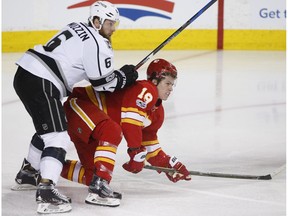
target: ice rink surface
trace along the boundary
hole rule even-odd
[[[161,51],[152,58],[164,58],[170,61],[177,67],[179,76],[176,87],[171,97],[164,103],[166,119],[159,133],[159,139],[163,149],[168,154],[177,156],[186,166],[190,170],[196,171],[256,175],[274,174],[286,163],[286,52],[261,51]],[[122,169],[122,164],[128,160],[126,152],[126,142],[122,141],[118,149],[116,165],[111,186],[124,195],[119,207],[113,208],[89,205],[84,203],[87,193],[87,187],[61,179],[58,184],[59,191],[72,198],[72,211],[62,215],[109,216],[250,216],[286,216],[286,168],[269,180],[249,180],[196,176],[192,176],[192,181],[173,183],[168,180],[165,175],[146,169],[138,174],[131,174]],[[14,63],[23,53],[14,53],[10,54],[2,54],[2,216],[27,216],[36,215],[35,191],[15,192],[10,190],[24,157],[27,156],[29,143],[34,132],[32,122],[14,91],[12,82],[16,67]],[[127,63],[137,65],[150,51],[115,51],[116,69]],[[149,61],[139,69],[140,79],[144,79]],[[72,143],[66,158],[77,159]]]

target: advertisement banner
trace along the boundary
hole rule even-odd
[[[96,0],[31,0],[27,1],[9,0],[3,0],[2,5],[2,31],[50,30],[56,30],[71,22],[76,21],[86,22],[89,16],[89,6]],[[183,0],[109,0],[118,7],[121,15],[121,23],[118,29],[174,29],[180,26],[210,1],[194,0],[191,1]],[[225,29],[277,29],[282,30],[286,28],[286,4],[285,0],[239,0],[235,1],[231,0],[224,1],[224,25]],[[217,29],[218,8],[216,3],[187,29]]]
[[[224,11],[225,9],[224,21],[225,29],[249,29],[278,30],[282,30],[286,29],[286,0],[245,0],[231,1],[225,0],[225,6]]]

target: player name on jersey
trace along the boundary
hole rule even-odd
[[[68,26],[72,29],[73,29],[76,34],[83,40],[81,41],[84,41],[88,39],[89,39],[89,35],[88,34],[85,30],[80,24],[76,23],[72,22],[74,23],[70,23]]]

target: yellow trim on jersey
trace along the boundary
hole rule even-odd
[[[107,109],[106,100],[105,94],[101,93],[102,92],[98,93],[100,98],[99,97],[101,105],[100,103],[99,105],[99,102],[95,94],[95,92],[92,86],[91,85],[86,87],[85,86],[86,92],[89,98],[93,103],[95,105],[105,113],[107,114],[108,113]]]
[[[75,160],[71,161],[71,165],[69,167],[68,175],[67,176],[68,180],[74,181],[73,180],[73,175],[77,161],[73,161]]]
[[[146,118],[147,116],[148,115],[144,112],[139,110],[139,109],[132,107],[122,107],[121,110],[122,113],[126,113],[125,114],[121,114],[121,117],[125,116],[127,117],[121,118],[121,124],[123,123],[127,123],[143,127],[144,126],[144,122],[140,120],[134,118],[130,118],[128,114],[128,118],[126,115],[127,113],[130,114],[128,113],[133,113],[137,115],[138,113],[139,117],[141,117]]]
[[[134,125],[143,127],[144,126],[143,122],[142,122],[135,120],[127,118],[123,119],[121,119],[121,125],[122,123],[126,123],[133,124]]]
[[[93,122],[86,114],[77,104],[76,102],[76,98],[72,98],[70,101],[70,106],[78,115],[86,124],[89,128],[93,131],[95,127],[95,124]]]
[[[83,166],[82,165],[79,172],[78,181],[80,183],[85,184],[85,182],[83,182],[83,177],[85,173],[85,170]]]
[[[107,151],[112,152],[116,154],[117,148],[113,147],[105,146],[98,146],[96,149],[96,151]]]
[[[115,164],[115,161],[111,159],[102,157],[97,157],[95,158],[94,159],[94,163],[96,163],[98,161],[106,162],[113,165]]]
[[[152,141],[144,141],[143,140],[142,145],[147,146],[157,144],[160,142],[158,140],[154,140]]]
[[[147,114],[145,112],[141,111],[140,112],[137,108],[129,107],[121,107],[121,112],[134,112],[139,114],[140,115],[145,117],[146,119]]]
[[[95,96],[94,90],[92,86],[91,85],[86,87],[85,88],[86,92],[89,98],[93,103],[95,105],[98,107],[99,107],[99,104]]]
[[[146,160],[150,160],[149,159],[156,156],[157,154],[158,156],[159,151],[163,150],[160,148],[155,151],[147,154],[146,156]]]
[[[100,92],[99,95],[100,95],[100,99],[102,103],[103,112],[107,114],[108,114],[106,101],[106,97],[104,93]]]

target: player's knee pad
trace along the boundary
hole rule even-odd
[[[43,139],[45,146],[45,148],[51,147],[60,148],[64,149],[66,151],[71,143],[70,138],[66,130],[61,132],[54,132],[41,135],[42,140]]]
[[[47,147],[49,148],[45,148],[42,153],[41,158],[42,160],[45,157],[51,157],[51,158],[55,159],[63,164],[65,163],[65,161],[66,151],[64,149],[60,148],[52,147]]]
[[[36,133],[35,133],[32,138],[31,143],[32,146],[41,151],[43,151],[44,147],[44,142],[40,136]]]
[[[92,136],[93,138],[98,140],[107,142],[117,146],[119,145],[123,137],[122,130],[119,124],[110,119],[108,119],[103,121],[98,124],[93,132]]]

